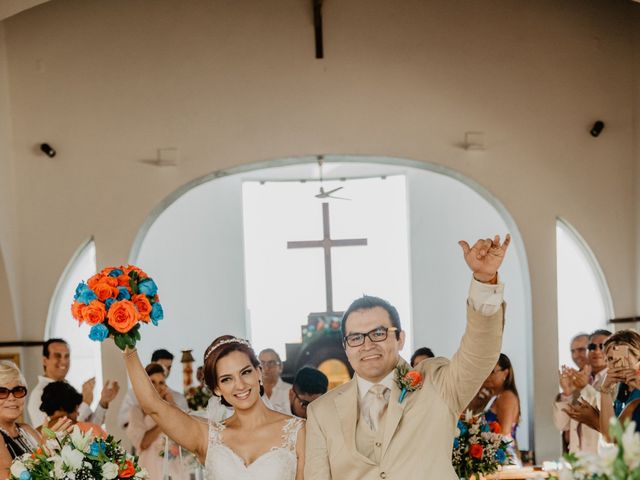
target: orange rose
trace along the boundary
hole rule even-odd
[[[496,421],[489,423],[490,430],[491,432],[500,434],[501,432],[501,428],[500,424]]]
[[[119,286],[129,287],[130,283],[130,278],[128,275],[124,274],[117,277],[118,285]]]
[[[118,477],[121,478],[130,478],[134,476],[136,472],[135,468],[133,464],[130,460],[126,460],[124,464],[125,465],[122,465],[118,473]]]
[[[83,319],[86,323],[92,326],[102,322],[105,318],[106,314],[106,310],[105,306],[101,301],[94,300],[82,310]]]
[[[119,293],[117,286],[117,280],[110,277],[105,277],[95,285],[92,289],[100,301],[103,302],[110,298],[116,298]],[[112,283],[116,283],[116,285],[111,285]]]
[[[84,321],[83,320],[83,311],[86,307],[86,304],[82,303],[83,302],[74,301],[71,307],[72,317],[80,322]]]
[[[413,370],[408,372],[407,372],[405,376],[405,379],[409,380],[410,384],[410,387],[417,387],[422,381],[422,375],[417,371]]]
[[[93,289],[96,284],[103,278],[104,278],[104,275],[98,273],[94,275],[87,281],[87,286],[88,284],[89,288]]]
[[[147,323],[151,320],[149,316],[151,312],[152,308],[151,304],[147,298],[144,294],[140,294],[132,296],[131,300],[136,307],[140,315],[140,320],[141,320]]]
[[[148,276],[144,271],[137,267],[133,265],[127,265],[123,267],[124,273],[128,275],[129,273],[133,271],[138,273],[138,276],[142,279],[147,278]]]
[[[117,331],[121,333],[127,333],[139,322],[139,314],[134,304],[128,300],[120,300],[122,301],[117,301],[112,304],[107,315],[109,325]]]

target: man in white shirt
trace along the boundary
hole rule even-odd
[[[560,382],[562,390],[554,404],[554,422],[558,430],[569,433],[568,450],[573,453],[581,452],[597,454],[599,445],[601,441],[601,435],[597,430],[582,423],[574,411],[579,399],[586,402],[593,407],[599,408],[599,396],[598,389],[606,377],[607,365],[602,345],[612,333],[606,330],[596,330],[591,334],[587,345],[588,353],[588,364],[577,370],[566,367],[562,369]],[[572,357],[579,367],[581,362],[576,360],[573,353],[574,339],[572,346]]]
[[[38,376],[38,384],[30,391],[27,407],[32,426],[37,427],[43,424],[46,419],[46,414],[40,410],[42,393],[46,385],[55,381],[66,381],[66,376],[70,367],[70,351],[66,341],[59,338],[53,338],[45,342],[43,346],[43,355],[42,359],[44,371],[44,376]],[[95,412],[91,410],[90,406],[93,401],[95,378],[91,378],[83,384],[82,389],[83,402],[79,410],[78,421],[87,421],[99,425],[103,424],[109,404],[116,396],[119,391],[119,384],[114,381],[107,381],[101,393],[100,400]]]
[[[134,406],[138,404],[138,402],[132,389],[129,389],[120,407],[118,415],[118,424],[122,429],[126,428],[129,422],[129,410]],[[165,349],[159,349],[152,352],[151,362],[160,364],[164,367],[167,379],[171,371],[174,355]],[[175,403],[183,411],[188,412],[189,408],[185,396],[181,393],[170,388],[169,389]]]
[[[281,378],[283,367],[282,362],[277,352],[274,349],[268,348],[261,351],[258,357],[261,364],[265,394],[272,406],[274,410],[287,414],[291,414],[291,407],[289,397],[289,392],[292,386],[291,384],[284,382]]]

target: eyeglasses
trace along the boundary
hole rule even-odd
[[[588,350],[590,351],[594,351],[597,349],[601,350],[602,352],[604,349],[604,343],[589,343],[588,346]]]
[[[27,394],[27,388],[24,386],[16,386],[15,388],[9,389],[5,387],[0,387],[0,399],[7,399],[11,393],[15,398],[24,398]]]
[[[280,366],[281,364],[281,362],[277,360],[270,360],[268,361],[261,361],[260,364],[264,367],[273,367]]]
[[[295,398],[300,402],[301,408],[306,409],[311,402],[306,400],[302,399],[296,391],[295,389],[292,389],[294,394]]]
[[[363,345],[365,342],[365,338],[367,337],[373,342],[381,342],[386,340],[388,335],[389,330],[393,332],[398,331],[398,328],[394,327],[378,327],[366,333],[352,333],[348,335],[343,338],[344,342],[347,345],[351,347],[357,347]]]

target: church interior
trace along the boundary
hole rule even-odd
[[[559,458],[562,440],[551,415],[560,365],[568,361],[571,335],[596,329],[637,328],[640,293],[640,3],[632,0],[445,1],[325,0],[230,1],[226,0],[0,0],[0,358],[16,360],[30,385],[42,374],[41,343],[51,337],[79,337],[69,310],[75,284],[107,266],[136,264],[156,278],[166,315],[157,328],[144,328],[137,348],[145,359],[157,348],[192,351],[196,367],[212,339],[223,334],[239,335],[261,348],[274,347],[283,358],[285,380],[306,364],[321,366],[336,386],[353,374],[340,347],[339,319],[353,297],[378,290],[397,303],[409,338],[402,355],[408,360],[415,348],[427,346],[446,358],[453,355],[465,328],[465,302],[470,280],[457,241],[510,233],[514,239],[499,279],[505,283],[506,317],[503,349],[512,359],[521,396],[520,449],[533,452],[539,461]],[[559,230],[577,241],[594,276],[602,307],[592,323],[581,314],[593,293],[582,290],[574,302],[561,299]],[[116,380],[126,391],[127,377],[118,347],[108,342],[87,347],[92,362],[71,365],[76,379]],[[109,433],[124,436],[115,414],[126,392],[120,391],[104,420]],[[169,385],[182,388],[181,366],[175,367]],[[266,195],[281,188],[290,189],[281,200]],[[362,262],[356,269],[345,262],[350,255]]]

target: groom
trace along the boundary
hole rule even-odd
[[[504,307],[502,299],[504,286],[497,281],[497,274],[511,239],[508,234],[502,245],[499,237],[478,241],[471,247],[464,241],[460,242],[466,262],[474,274],[467,304],[467,327],[459,349],[450,361],[444,358],[427,359],[414,368],[424,377],[421,388],[407,394],[403,401],[399,402],[400,390],[395,381],[396,366],[407,364],[399,355],[405,340],[397,310],[383,299],[365,296],[355,301],[344,314],[342,326],[344,348],[355,375],[351,381],[331,391],[309,405],[308,411],[305,468],[305,480],[416,479],[457,479],[451,464],[452,447],[458,417],[495,366],[501,349]]]

